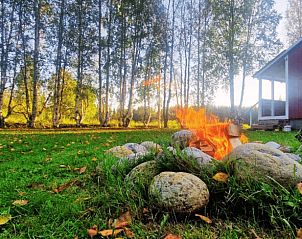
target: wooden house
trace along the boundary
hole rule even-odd
[[[282,52],[257,72],[253,76],[259,80],[259,90],[258,115],[259,125],[273,127],[280,125],[290,124],[295,129],[302,128],[302,39],[288,49]],[[270,87],[270,92],[265,94],[263,93],[264,85]],[[279,95],[283,92],[283,97],[277,96],[276,95],[277,90]]]

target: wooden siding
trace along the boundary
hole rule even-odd
[[[302,46],[300,46],[292,51],[289,55],[289,86],[288,84],[289,90],[289,118],[292,119],[302,119]]]

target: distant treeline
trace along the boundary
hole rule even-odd
[[[229,87],[231,105],[229,117],[234,117],[236,111],[234,101],[234,78],[240,78],[244,84],[246,77],[252,75],[253,71],[266,62],[279,51],[281,44],[275,32],[281,18],[274,8],[274,0],[145,0],[28,0],[24,1],[10,0],[0,0],[0,127],[17,124],[32,127],[43,126],[52,127],[73,124],[79,127],[83,124],[106,126],[116,124],[122,127],[130,127],[133,121],[139,121],[146,126],[151,124],[168,127],[169,120],[176,120],[170,107],[200,107],[211,104],[217,88],[222,85]],[[238,111],[244,113],[242,102],[244,91],[243,86]]]

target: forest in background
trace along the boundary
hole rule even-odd
[[[0,127],[16,124],[25,125],[29,127],[58,127],[64,124],[72,124],[79,127],[84,124],[105,126],[115,125],[127,128],[134,121],[140,121],[142,125],[147,126],[151,124],[160,127],[168,127],[169,119],[175,119],[174,112],[175,107],[210,107],[217,88],[223,86],[229,90],[231,104],[229,110],[224,109],[223,114],[232,116],[245,115],[246,111],[242,106],[245,80],[281,50],[282,44],[278,38],[276,29],[282,17],[274,9],[275,0],[40,0],[0,0]],[[302,36],[302,0],[290,0],[287,11],[288,39],[290,45]],[[234,92],[234,78],[239,78],[242,82],[242,92]],[[235,107],[234,94],[241,94],[240,104]]]

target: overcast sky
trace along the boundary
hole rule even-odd
[[[244,98],[243,105],[246,106],[251,106],[258,102],[258,80],[252,78],[248,78],[246,81],[245,93]],[[281,14],[283,18],[280,23],[278,27],[278,32],[279,36],[285,47],[287,46],[286,41],[285,18],[286,11],[288,2],[288,0],[275,0],[276,4],[275,7],[277,11]],[[221,89],[217,91],[216,98],[214,104],[217,105],[225,105],[230,106],[229,94],[225,90]],[[240,80],[237,79],[235,82],[235,104],[237,105],[239,104],[241,89],[241,84]],[[281,91],[285,91],[285,89],[279,89],[279,93],[277,88],[276,90],[275,88],[275,93],[281,96],[282,95]],[[270,93],[269,89],[263,89],[264,91],[266,90]],[[269,86],[269,85],[266,87],[265,85],[264,88],[270,87]],[[279,88],[283,88],[281,87],[276,87]]]

